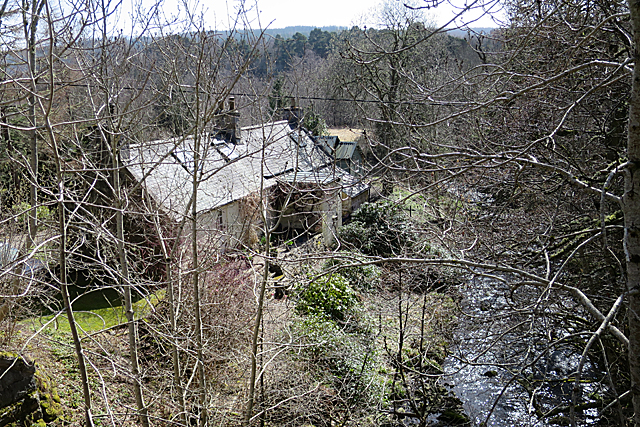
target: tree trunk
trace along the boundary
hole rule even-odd
[[[194,168],[192,178],[192,201],[191,223],[192,265],[195,321],[197,354],[197,360],[199,383],[199,397],[200,403],[199,426],[203,427],[207,425],[208,420],[207,403],[206,382],[203,357],[203,334],[201,312],[200,290],[199,281],[199,267],[197,229],[197,193],[199,184],[200,150],[201,136],[197,127],[193,154],[194,162]]]
[[[629,324],[629,364],[634,412],[634,426],[640,426],[640,51],[640,2],[634,1],[629,1],[635,46],[633,52],[635,66],[633,74],[632,88],[629,105],[628,142],[627,150],[628,156],[628,164],[625,172],[625,192],[623,198],[623,210],[625,221],[624,246],[627,268],[627,286],[629,293],[629,310],[628,314]]]
[[[40,14],[46,2],[42,0],[37,1],[33,0],[31,4],[23,0],[23,8],[22,12],[24,33],[27,46],[27,55],[30,83],[30,92],[28,96],[28,103],[29,107],[27,116],[29,123],[30,129],[29,133],[30,155],[29,167],[30,171],[30,208],[28,216],[28,236],[27,247],[25,251],[34,246],[37,232],[37,185],[38,157],[36,123],[36,96],[37,86],[36,82],[37,78],[36,73],[36,36]]]
[[[178,311],[177,304],[175,297],[174,278],[172,262],[170,254],[167,248],[167,242],[163,236],[161,245],[163,252],[164,260],[166,264],[167,295],[169,306],[169,311],[171,338],[171,348],[173,371],[173,380],[175,389],[178,396],[178,401],[181,412],[180,415],[180,420],[183,424],[187,424],[187,414],[184,396],[184,389],[181,378],[180,369],[180,358],[177,340],[177,322],[176,315]],[[162,236],[161,224],[157,223],[157,227],[158,235]],[[173,244],[172,251],[176,250]]]
[[[57,199],[59,246],[58,250],[60,271],[59,281],[61,294],[78,361],[78,368],[81,378],[84,401],[85,426],[90,427],[94,426],[91,412],[92,404],[85,359],[82,344],[79,335],[68,290],[67,275],[67,221],[65,213],[65,173],[56,137],[50,119],[50,110],[53,97],[53,71],[49,69],[49,102],[48,109],[43,109],[44,122],[53,154],[53,158],[56,166],[56,182],[58,190]],[[51,18],[50,11],[47,4],[47,15],[49,26],[50,40],[53,39]],[[34,187],[38,184],[34,182]]]
[[[125,310],[128,325],[129,351],[131,367],[131,371],[134,381],[134,393],[141,424],[145,427],[149,427],[148,417],[141,386],[140,369],[137,348],[137,338],[131,292],[131,285],[124,243],[123,204],[122,199],[120,177],[120,168],[118,140],[115,135],[106,134],[110,138],[112,143],[111,148],[112,154],[113,177],[112,175],[116,209],[116,231],[117,247],[119,258]],[[110,129],[115,128],[110,124]],[[112,121],[111,116],[108,120]]]
[[[85,407],[85,422],[87,426],[93,426],[91,411],[91,397],[88,382],[88,378],[82,345],[78,332],[75,320],[68,290],[66,268],[66,241],[67,237],[64,204],[64,186],[63,177],[61,169],[61,162],[58,157],[56,149],[57,178],[59,189],[58,201],[57,205],[59,218],[60,246],[59,245],[60,281],[60,288],[62,297],[78,360],[78,367],[81,377]]]
[[[251,368],[247,400],[243,423],[243,427],[249,427],[253,415],[255,400],[255,388],[258,369],[257,359],[259,340],[263,315],[265,295],[269,273],[269,258],[271,250],[270,242],[271,238],[271,234],[278,226],[282,217],[281,213],[275,222],[271,224],[269,212],[269,202],[264,181],[261,181],[260,195],[261,205],[261,213],[264,230],[265,239],[264,260],[264,268],[258,296],[256,315],[255,315],[251,349]],[[265,172],[265,166],[264,161],[261,164],[260,176],[264,176]],[[261,156],[264,160],[265,155],[266,144],[262,144]],[[289,200],[288,197],[283,206],[288,204]]]
[[[265,235],[266,239],[264,263],[264,268],[258,298],[258,305],[254,322],[251,350],[251,368],[247,404],[244,420],[244,426],[248,427],[252,418],[255,401],[255,392],[256,378],[258,370],[257,358],[259,342],[263,312],[265,295],[269,272],[270,237],[270,231],[266,225],[266,231]]]

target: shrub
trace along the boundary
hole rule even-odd
[[[312,111],[310,111],[305,113],[302,124],[304,128],[309,130],[313,135],[318,136],[327,135],[327,125],[324,119],[318,114]]]
[[[31,205],[27,202],[23,202],[13,205],[11,210],[15,216],[15,221],[19,224],[24,224],[26,228],[26,226],[31,208]],[[36,216],[39,221],[48,221],[51,217],[51,212],[47,206],[41,205],[36,208]]]
[[[356,293],[349,285],[347,279],[337,273],[311,282],[305,289],[300,292],[298,301],[296,305],[296,310],[302,314],[309,314],[313,315],[326,316],[334,321],[344,322],[349,311],[354,307],[358,300]]]
[[[349,408],[355,409],[359,407],[377,407],[383,397],[384,385],[384,377],[379,373],[381,369],[381,363],[373,345],[373,340],[369,333],[351,333],[340,327],[325,316],[317,315],[308,315],[293,323],[292,333],[302,345],[303,350],[295,356],[316,368],[317,375],[330,384]]]
[[[237,355],[247,352],[251,342],[250,326],[255,315],[255,307],[252,290],[251,271],[248,262],[241,258],[221,261],[206,265],[206,271],[200,274],[200,290],[201,320],[203,336],[207,343],[203,358],[212,377],[221,376],[220,370],[230,374],[224,362],[228,360],[234,360]],[[178,313],[177,326],[188,341],[183,348],[187,348],[195,343],[195,312],[184,307],[194,307],[193,290],[191,286],[180,289],[173,289],[176,307],[183,307]],[[166,299],[149,320],[150,329],[157,329],[161,335],[151,337],[155,342],[148,343],[152,348],[148,352],[154,357],[158,356],[163,357],[168,361],[170,343],[164,338],[171,335],[168,302]],[[190,285],[190,277],[182,279]]]
[[[382,360],[374,348],[373,328],[368,328],[364,331],[350,332],[323,314],[301,316],[294,316],[291,323],[282,336],[283,342],[290,343],[292,338],[295,344],[269,367],[269,381],[265,382],[266,390],[261,408],[270,408],[266,414],[267,424],[286,427],[303,426],[323,426],[342,425],[346,419],[351,426],[382,425],[382,420],[388,417],[379,410],[384,397],[386,379],[383,373]]]
[[[365,203],[353,214],[352,222],[342,227],[339,231],[339,236],[342,242],[348,246],[354,247],[364,254],[378,256],[390,255],[401,252],[403,248],[412,246],[413,236],[407,223],[407,219],[402,206],[389,202],[380,203]]]
[[[347,279],[352,287],[359,290],[369,290],[376,287],[381,278],[381,269],[376,265],[354,265],[356,266],[341,267],[338,272]],[[344,266],[355,263],[359,261],[364,261],[367,259],[356,253],[343,252],[336,255],[338,255],[346,258],[332,258],[325,261],[323,268],[327,270],[334,267]]]
[[[248,347],[251,337],[249,326],[255,314],[255,306],[253,297],[250,264],[243,258],[207,266],[207,271],[203,276],[201,303],[202,303],[202,321],[205,337],[218,354],[240,353]]]

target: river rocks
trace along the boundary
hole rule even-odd
[[[58,418],[61,414],[60,399],[55,388],[52,384],[50,377],[38,368],[37,364],[17,355],[9,353],[0,353],[0,427],[8,426],[15,427],[26,425],[31,426],[44,426]]]

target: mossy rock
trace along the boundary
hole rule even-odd
[[[0,367],[2,371],[6,371],[4,376],[9,382],[4,384],[0,388],[6,391],[10,389],[11,393],[7,392],[3,395],[5,406],[0,409],[0,427],[43,427],[59,418],[62,413],[62,408],[59,395],[50,377],[34,363],[25,358],[5,353],[0,356]]]
[[[61,401],[57,390],[53,384],[51,378],[45,373],[42,370],[38,369],[35,374],[38,385],[40,408],[43,420],[48,423],[54,421],[62,415],[62,410]]]
[[[454,410],[444,410],[438,418],[439,421],[447,423],[449,425],[466,425],[470,423],[469,418],[464,414]]]
[[[34,376],[36,370],[35,364],[28,360],[13,353],[3,352],[0,356],[0,408],[8,407],[24,399],[30,393],[36,389],[36,382]]]

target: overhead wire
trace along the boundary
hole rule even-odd
[[[405,100],[393,101],[386,101],[370,99],[354,98],[343,98],[312,96],[294,96],[284,95],[282,99],[289,99],[294,98],[298,100],[319,101],[335,102],[366,103],[400,105],[415,105],[434,106],[453,105],[457,103],[450,101],[445,102],[431,101],[409,101]],[[100,86],[67,82],[55,82],[53,85],[65,87],[77,87],[99,89]],[[250,98],[259,98],[263,96],[259,94],[242,92],[228,92],[227,94],[231,96],[240,96]],[[127,86],[121,86],[120,90],[136,91],[153,90],[150,88]],[[193,92],[197,89],[193,87],[180,86],[185,92]]]

